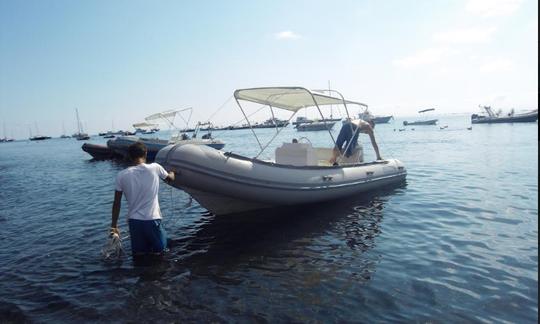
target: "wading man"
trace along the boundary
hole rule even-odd
[[[133,165],[122,171],[117,175],[116,179],[114,199],[112,210],[112,214],[111,231],[119,234],[117,224],[121,206],[122,195],[125,194],[128,205],[128,219],[132,252],[134,258],[146,255],[158,255],[163,253],[167,246],[166,238],[166,234],[161,223],[161,213],[158,200],[159,184],[160,179],[169,182],[174,181],[176,175],[172,172],[168,172],[160,165],[156,163],[146,164],[147,149],[143,143],[138,142],[128,147],[128,155]]]

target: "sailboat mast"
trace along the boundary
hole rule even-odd
[[[79,117],[78,108],[76,108],[76,116],[77,120],[78,132],[80,135],[82,132],[82,130],[80,121]]]

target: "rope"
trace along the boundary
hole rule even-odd
[[[222,108],[226,106],[227,103],[231,100],[233,96],[230,96],[215,112],[211,115],[210,116],[206,121],[209,122],[210,122],[210,121]]]

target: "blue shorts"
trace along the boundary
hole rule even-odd
[[[339,134],[336,141],[336,146],[342,153],[348,144],[348,148],[344,156],[348,157],[352,155],[354,149],[357,145],[357,143],[359,132],[356,125],[349,122],[343,124]]]
[[[161,223],[161,219],[153,220],[145,220],[129,219],[129,225],[131,244],[132,252],[133,254],[160,253],[166,249],[167,243],[166,233]]]

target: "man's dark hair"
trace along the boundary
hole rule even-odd
[[[147,153],[147,149],[145,145],[144,144],[140,142],[136,142],[128,147],[128,155],[130,159],[134,161],[135,160],[139,158],[146,158]]]

